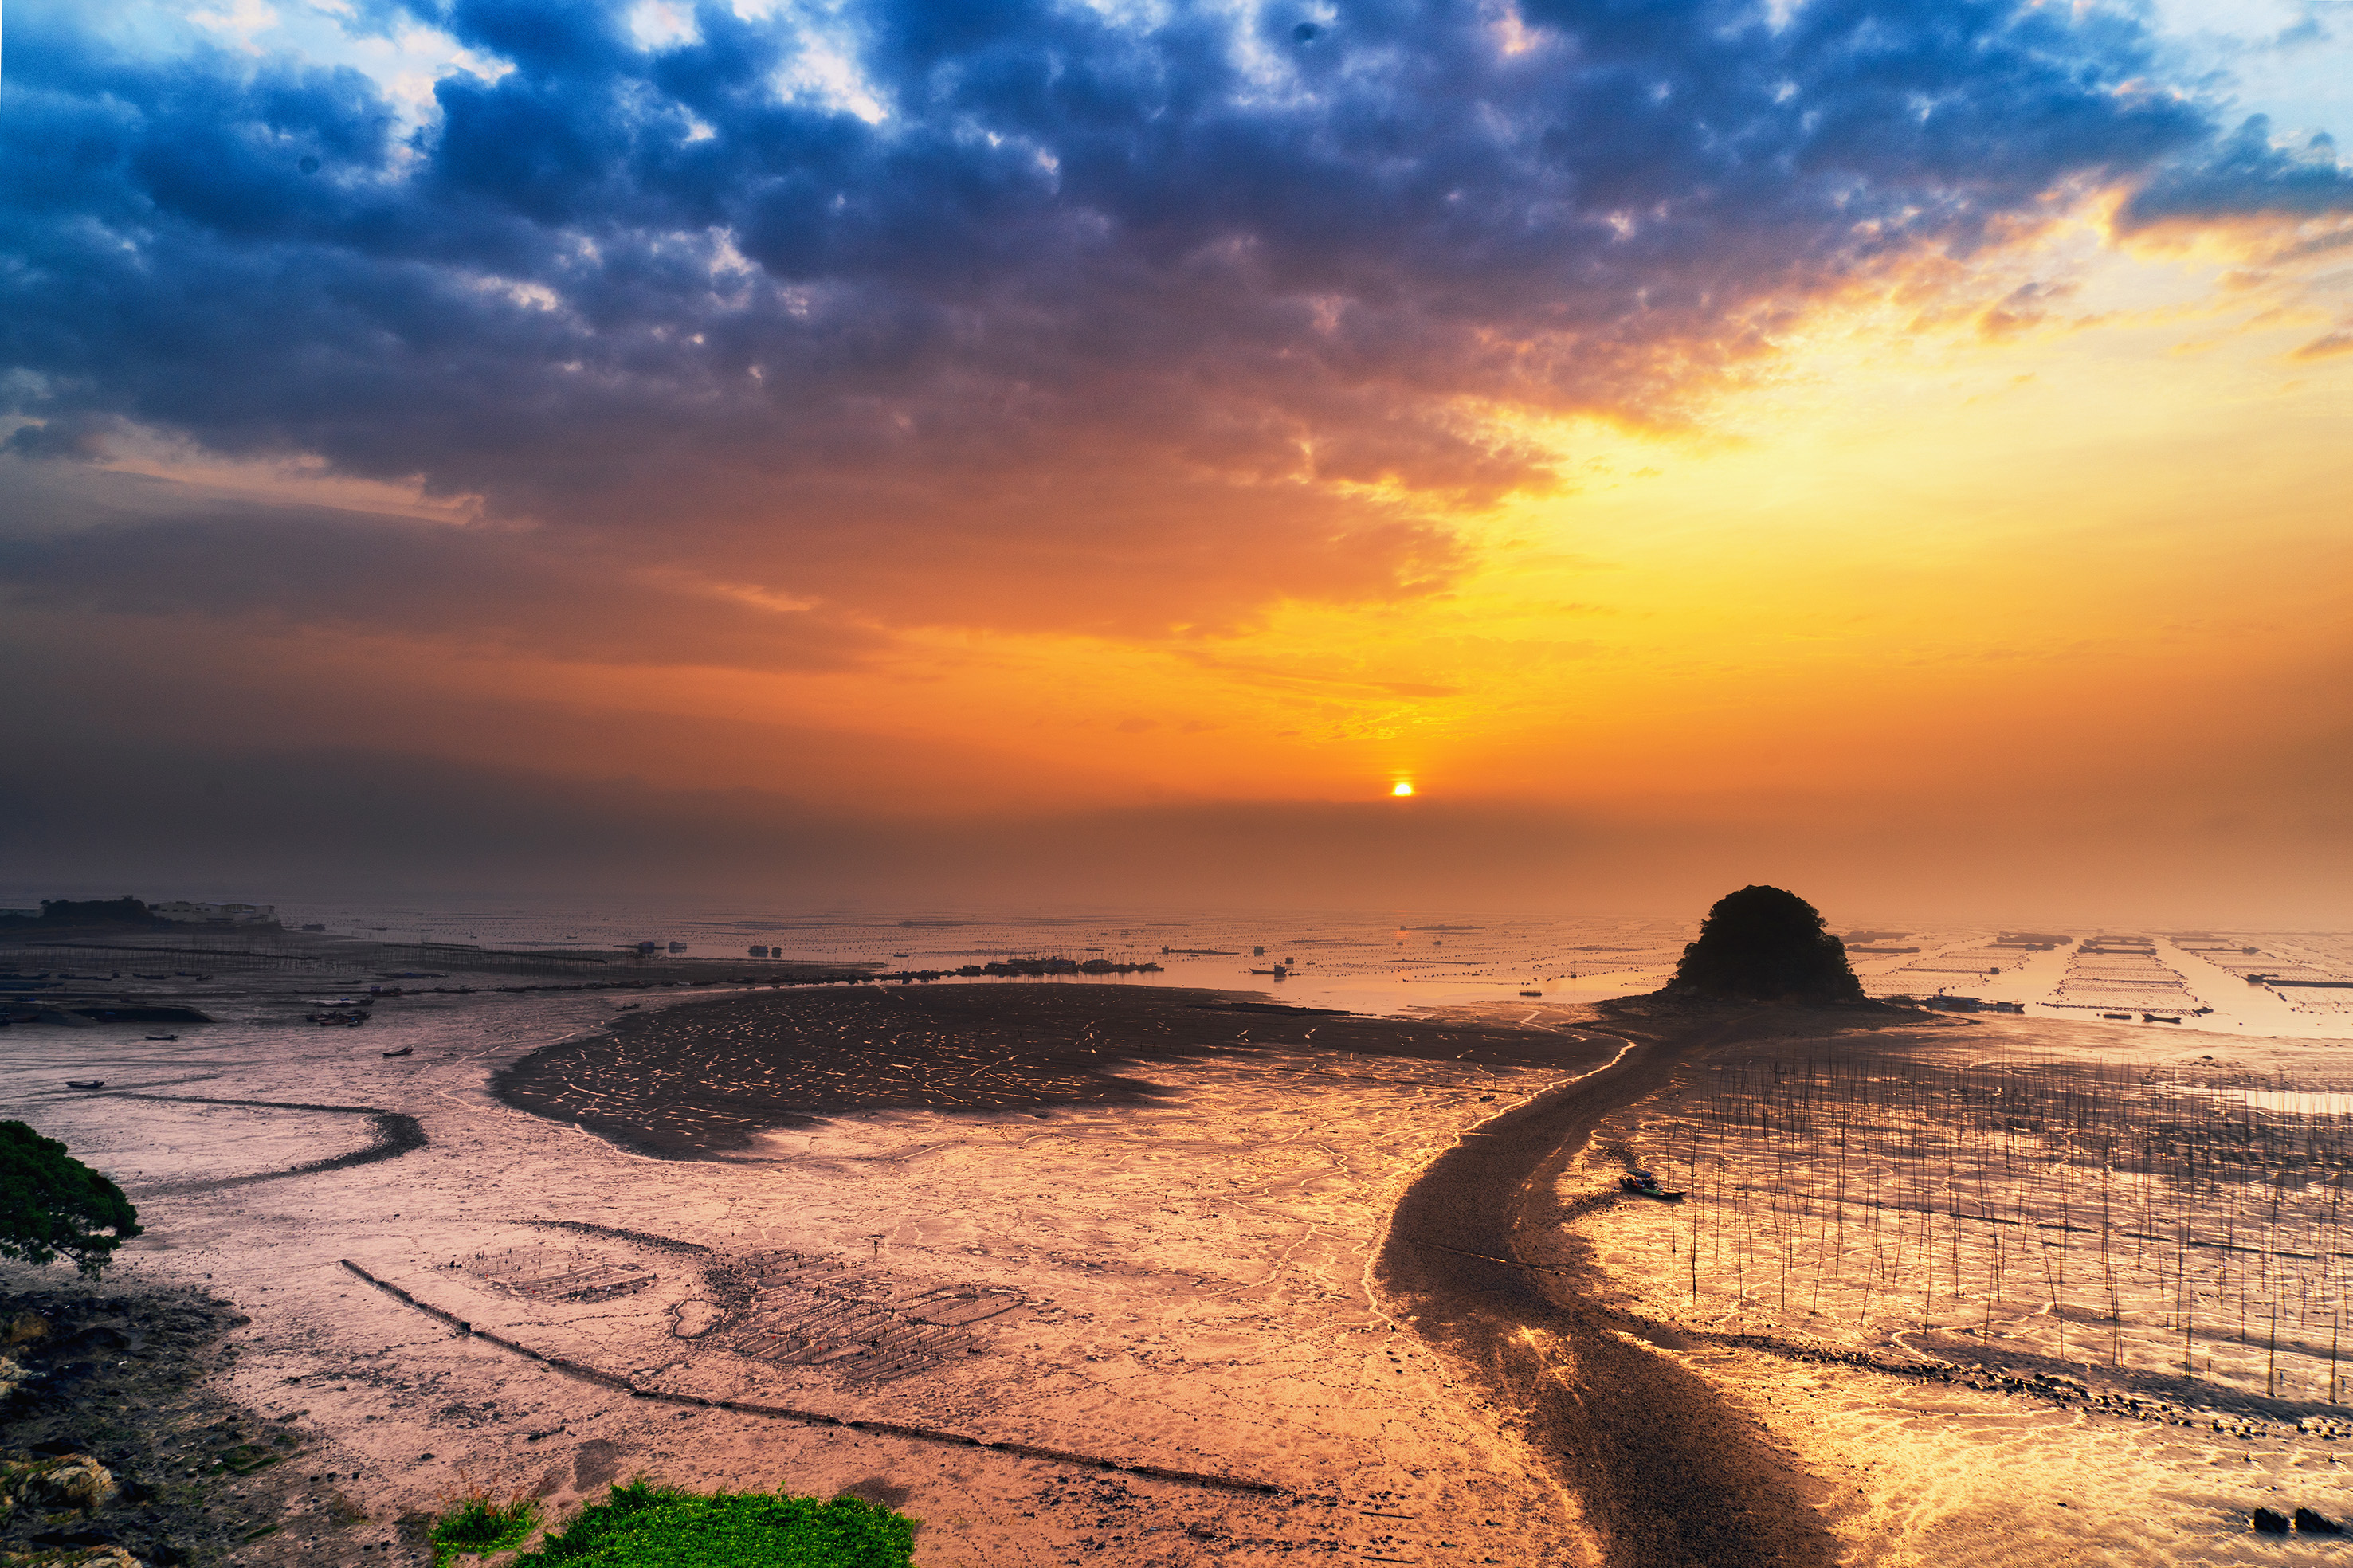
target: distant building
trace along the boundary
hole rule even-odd
[[[668,951],[672,953],[684,953],[688,949],[688,944],[682,942],[673,941],[668,943]]]
[[[212,903],[175,900],[151,905],[150,912],[158,917],[176,923],[244,925],[275,923],[275,907],[240,903]]]
[[[654,941],[643,941],[636,944],[635,951],[645,954],[659,953],[661,950],[661,943]]]
[[[43,917],[43,910],[37,906],[28,908],[12,907],[0,907],[0,919],[14,918],[37,920]]]
[[[757,958],[767,958],[770,954],[770,948],[765,945],[751,945],[748,950],[749,955]]]

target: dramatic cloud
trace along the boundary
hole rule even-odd
[[[874,620],[1145,632],[1236,625],[1279,597],[1379,602],[1443,585],[1461,559],[1447,510],[1553,481],[1546,452],[1510,434],[1514,410],[1671,425],[1813,305],[1930,256],[1964,257],[2084,188],[2137,185],[2131,219],[2342,205],[2345,178],[2316,153],[2275,153],[2256,125],[2221,139],[2206,110],[2156,79],[2149,37],[2126,16],[2001,0],[1819,0],[1814,4],[1359,4],[1219,8],[876,0],[827,16],[675,5],[659,26],[622,5],[418,0],[375,21],[430,26],[491,68],[442,79],[421,130],[367,75],[216,47],[158,52],[108,39],[86,6],[17,6],[0,111],[0,380],[25,458],[86,457],[126,421],[234,457],[322,457],[341,473],[483,498],[487,527],[437,533],[293,513],[167,520],[12,545],[0,574],[46,600],[124,605],[168,580],[264,615],[318,602],[357,572],[406,584],[343,609],[565,649],[554,605],[634,647],[660,616],[613,602],[633,584],[713,605],[711,584],[836,607]],[[855,636],[738,603],[695,622],[674,655],[791,667],[838,657]]]
[[[2295,147],[2276,143],[2268,116],[2252,115],[2205,155],[2163,170],[2126,204],[2118,216],[2128,228],[2175,221],[2204,222],[2238,217],[2305,218],[2353,212],[2353,171],[2340,163],[2333,137],[2315,132]]]

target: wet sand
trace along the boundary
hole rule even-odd
[[[1831,1562],[1819,1486],[1762,1434],[1746,1405],[1678,1361],[1672,1331],[1620,1310],[1569,1228],[1556,1179],[1604,1119],[1635,1106],[1709,1050],[1865,1022],[1852,1014],[1493,1008],[1401,1021],[1283,1009],[1221,994],[1080,984],[739,994],[619,1014],[583,997],[501,1050],[470,1000],[410,998],[357,1044],[304,1030],[302,1057],[206,1049],[203,1070],[55,1103],[49,1115],[117,1140],[184,1120],[277,1117],[342,1150],[263,1137],[268,1170],[218,1168],[226,1144],[188,1168],[150,1157],[136,1190],[189,1267],[227,1265],[261,1317],[244,1394],[260,1412],[305,1409],[375,1519],[409,1516],[459,1478],[586,1494],[596,1464],[532,1479],[557,1446],[605,1445],[679,1481],[841,1486],[877,1440],[899,1454],[888,1474],[950,1540],[927,1535],[926,1561],[1059,1562],[1071,1550],[1152,1562],[1353,1548],[1369,1560],[1589,1562],[1639,1565]],[[1004,1489],[1088,1454],[1168,1496],[1090,1540],[1050,1522],[1054,1497]],[[956,1354],[863,1358],[836,1321],[845,1311],[946,1342]],[[728,1433],[718,1449],[688,1453],[663,1428],[689,1417]],[[342,1370],[390,1356],[405,1364],[362,1387]],[[1211,1488],[1200,1475],[1265,1483],[1264,1500]],[[396,1061],[379,1030],[426,1047]],[[935,1469],[942,1435],[969,1457]],[[1438,1356],[1388,1330],[1407,1319]],[[497,1002],[519,1026],[541,1005]]]
[[[1476,1368],[1497,1403],[1518,1414],[1532,1442],[1556,1463],[1613,1564],[1634,1568],[1831,1563],[1840,1548],[1820,1510],[1826,1489],[1758,1432],[1758,1420],[1718,1388],[1661,1351],[1685,1348],[1672,1330],[1597,1301],[1606,1288],[1571,1231],[1555,1182],[1603,1121],[1672,1086],[1678,1070],[1715,1049],[1789,1032],[1823,1032],[1873,1021],[1862,1009],[1675,1009],[1631,1005],[1602,1009],[1593,1029],[1626,1043],[1619,1060],[1482,1126],[1434,1162],[1400,1199],[1379,1264],[1381,1280],[1430,1342]]]
[[[761,1134],[851,1111],[920,1109],[979,1114],[1050,1106],[1140,1106],[1166,1092],[1120,1068],[1299,1050],[1492,1066],[1556,1067],[1563,1059],[1564,1037],[1495,1021],[1379,1019],[1273,1005],[1216,992],[1103,984],[898,987],[725,996],[628,1016],[597,1035],[537,1050],[498,1074],[492,1090],[513,1108],[575,1125],[638,1152],[670,1159],[756,1157]]]
[[[152,1229],[124,1250],[121,1286],[187,1287],[251,1315],[218,1392],[303,1445],[287,1529],[243,1548],[246,1562],[423,1563],[407,1526],[461,1484],[534,1491],[557,1513],[638,1468],[681,1484],[888,1491],[925,1521],[924,1565],[1296,1562],[1299,1552],[1453,1566],[1504,1563],[2242,1563],[2277,1560],[2244,1523],[2253,1500],[2353,1511],[2327,1433],[2191,1426],[1776,1351],[1766,1336],[1690,1314],[1661,1227],[1724,1213],[1612,1197],[1618,1158],[1652,1143],[1673,1102],[1652,1095],[1750,1057],[1819,1054],[1822,1037],[1873,1021],[1849,1010],[1699,1013],[1503,1005],[1405,1021],[1252,1008],[1224,994],[1087,985],[871,987],[713,997],[653,993],[639,1012],[570,986],[385,997],[363,1032],[310,1028],[302,998],[246,991],[210,1025],[159,1044],[132,1026],[6,1030],[0,1088],[18,1114],[126,1181]],[[1911,1016],[1873,1049],[1980,1052],[2000,1040],[2137,1061],[2228,1047],[2150,1031]],[[792,1360],[773,1341],[836,1335],[839,1310],[918,1320],[945,1302],[962,1353],[922,1363]],[[2317,1065],[2270,1046],[2237,1064],[2256,1077]],[[1237,1492],[1170,1479],[1181,1471],[1264,1481],[1281,1493]],[[555,1357],[611,1372],[627,1386],[569,1376]],[[577,1277],[606,1282],[575,1299],[542,1287]],[[2011,1338],[1997,1352],[2016,1371],[2036,1341]],[[751,1414],[759,1405],[818,1412],[818,1424]],[[365,1282],[395,1279],[426,1311]],[[437,1311],[496,1331],[458,1334]]]
[[[186,1288],[234,1304],[236,1363],[213,1380],[252,1420],[280,1423],[305,1452],[285,1528],[241,1549],[248,1564],[424,1563],[412,1526],[466,1486],[535,1495],[559,1519],[612,1479],[641,1470],[682,1486],[892,1492],[920,1520],[924,1568],[1056,1568],[1073,1560],[1183,1566],[1299,1561],[1298,1552],[1443,1565],[1597,1561],[1553,1466],[1500,1422],[1476,1386],[1396,1323],[1366,1273],[1398,1194],[1469,1126],[1609,1058],[1616,1042],[1567,1026],[1569,1013],[1524,1005],[1398,1024],[1129,988],[1024,984],[935,989],[913,1008],[879,988],[792,994],[781,1013],[674,994],[645,1002],[703,1019],[830,1018],[815,1030],[870,1108],[765,1091],[715,1129],[736,1157],[653,1158],[574,1119],[525,1114],[490,1090],[499,1072],[639,1017],[600,993],[413,994],[381,1000],[364,1031],[310,1027],[303,998],[248,995],[214,1025],[153,1042],[130,1026],[6,1030],[0,1089],[8,1109],[125,1182],[149,1231],[122,1250],[112,1289]],[[1067,1071],[1094,1100],[1069,1103],[974,1104],[975,1073]],[[934,1068],[925,1039],[984,1042],[996,1054]],[[416,1140],[390,1148],[388,1117],[413,1121]],[[735,1038],[726,1062],[774,1066]]]

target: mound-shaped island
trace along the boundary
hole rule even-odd
[[[1709,910],[1696,940],[1687,945],[1677,970],[1662,994],[1672,997],[1810,1002],[1861,1002],[1866,999],[1840,940],[1827,931],[1824,918],[1807,901],[1784,889],[1752,884],[1722,897]]]

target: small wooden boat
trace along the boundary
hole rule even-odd
[[[175,1034],[165,1034],[162,1035],[150,1035],[143,1037],[148,1042],[176,1042],[179,1037]]]
[[[382,1056],[386,1058],[409,1057],[413,1054],[413,1047],[405,1047],[396,1050],[382,1052]]]
[[[95,1089],[103,1088],[106,1080],[95,1079],[93,1080],[68,1080],[68,1087],[81,1089]]]
[[[1539,990],[1524,990],[1518,993],[1521,997],[1534,998],[1540,998],[1544,994]]]
[[[1632,1195],[1644,1196],[1664,1202],[1681,1202],[1687,1194],[1683,1191],[1663,1189],[1653,1173],[1639,1170],[1620,1179],[1621,1191]]]

